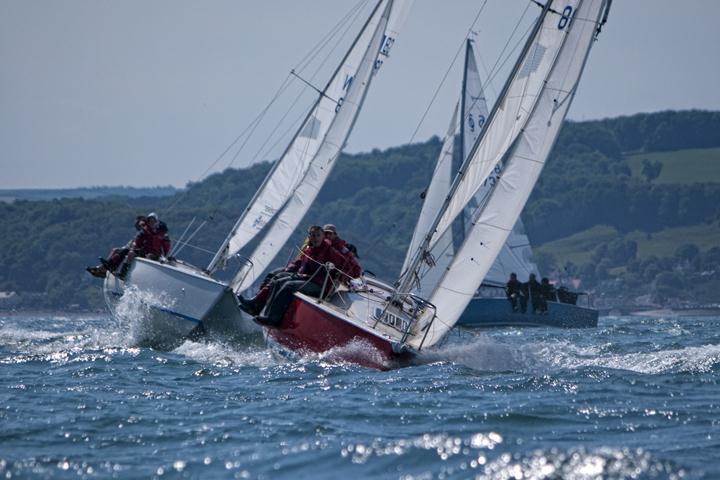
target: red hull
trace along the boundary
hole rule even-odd
[[[321,353],[331,352],[331,358],[354,363],[367,367],[384,370],[400,366],[411,358],[411,354],[407,353],[398,354],[394,352],[390,341],[366,331],[320,308],[316,304],[305,301],[296,297],[288,309],[279,327],[266,328],[267,335],[271,341],[286,349],[293,351]]]

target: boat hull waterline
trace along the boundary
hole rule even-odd
[[[234,336],[261,332],[237,307],[237,301],[233,292],[224,284],[189,266],[179,263],[169,264],[137,258],[124,281],[109,273],[105,279],[104,290],[107,305],[114,317],[123,320],[128,320],[128,315],[139,324],[135,333],[138,340],[162,348],[172,348],[180,344],[193,332],[206,331]]]
[[[333,308],[324,303],[320,303],[317,299],[297,293],[278,327],[265,327],[266,338],[271,347],[297,353],[326,354],[332,361],[348,362],[375,369],[386,370],[403,366],[409,364],[415,356],[411,350],[398,351],[397,343],[377,333],[373,329],[352,321],[334,312]]]

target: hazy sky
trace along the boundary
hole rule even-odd
[[[198,178],[264,107],[290,71],[337,22],[357,4],[357,0],[214,0],[210,1],[168,0],[0,0],[0,188],[59,187],[102,185],[183,185]],[[668,109],[720,109],[720,0],[615,0],[605,30],[595,45],[569,117],[580,120]],[[346,151],[356,152],[408,143],[483,0],[416,0],[389,59],[375,80]],[[473,29],[483,78],[487,76],[522,12],[529,8],[521,29],[539,9],[526,0],[490,0]],[[461,76],[457,62],[414,140],[420,141],[445,131],[457,95]],[[264,155],[263,142],[274,129],[282,132],[292,124],[277,124],[294,97],[278,100],[276,116],[260,126],[232,165],[243,166],[257,158],[276,158],[286,138]],[[312,81],[320,86],[328,79],[326,69],[339,59],[341,47]],[[494,98],[504,78],[498,73],[487,86],[489,97]],[[365,5],[352,26],[356,27],[371,4]],[[215,171],[230,165],[230,157],[216,164]],[[346,37],[339,43],[342,47],[356,29],[348,28]],[[298,105],[307,105],[308,93]],[[297,109],[287,119],[296,119]]]

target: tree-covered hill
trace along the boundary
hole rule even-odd
[[[675,170],[683,158],[720,147],[720,112],[686,111],[645,114],[596,121],[567,122],[523,216],[531,241],[538,247],[538,260],[546,270],[559,269],[582,277],[585,287],[608,291],[633,281],[636,293],[694,295],[692,285],[716,281],[720,266],[714,262],[720,247],[676,233],[678,245],[664,248],[660,256],[641,254],[653,235],[669,238],[667,232],[716,232],[720,218],[720,185],[707,169],[720,173],[720,165],[699,169],[701,176],[695,180],[680,167],[682,182],[663,170],[672,159]],[[110,197],[93,200],[59,199],[48,201],[19,201],[0,205],[0,291],[18,291],[26,300],[26,306],[95,308],[102,307],[100,283],[83,271],[113,246],[125,244],[132,235],[134,215],[156,211],[169,226],[176,240],[193,219],[189,232],[206,222],[179,256],[197,264],[206,264],[254,193],[270,166],[266,162],[244,169],[230,169],[190,185],[184,190],[168,197]],[[304,227],[312,223],[336,223],[343,237],[358,246],[363,267],[389,280],[397,275],[421,205],[420,194],[427,185],[441,144],[436,137],[426,142],[354,155],[343,155],[309,213],[276,261],[283,263],[302,240]],[[592,242],[599,225],[613,234]],[[662,158],[652,156],[638,160],[638,154],[662,154]],[[561,241],[579,235],[582,241],[565,243]],[[687,286],[684,277],[694,282]]]

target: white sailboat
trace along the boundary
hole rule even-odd
[[[519,217],[508,238],[477,291],[457,324],[467,327],[518,326],[593,327],[597,325],[598,311],[555,299],[544,303],[545,309],[541,312],[536,310],[531,300],[515,311],[506,297],[504,287],[512,272],[525,282],[532,275],[540,278],[537,266],[532,260],[532,248]],[[465,158],[465,154],[471,150],[483,127],[488,115],[487,103],[480,78],[471,41],[467,39],[462,87],[460,99],[461,110],[460,123],[456,120],[457,111],[453,115],[453,121],[443,143],[443,148],[425,197],[425,201],[403,267],[403,272],[407,269],[427,227],[428,222],[439,209],[450,188],[452,150],[457,129],[460,135],[460,158]],[[432,252],[435,264],[433,268],[421,267],[428,272],[421,272],[415,293],[419,295],[430,294],[440,281],[440,275],[454,256],[453,245],[463,241],[465,234],[473,224],[473,218],[478,208],[485,203],[502,174],[504,165],[501,159],[460,214],[462,224],[457,238],[453,238],[453,229],[449,229],[437,243]],[[577,298],[577,294],[570,291],[566,297]]]
[[[279,327],[266,327],[266,335],[272,345],[290,351],[334,352],[347,360],[378,368],[386,368],[442,341],[458,321],[507,240],[551,150],[574,95],[589,52],[607,16],[609,0],[546,0],[519,57],[492,110],[487,117],[486,124],[454,179],[443,202],[426,225],[419,242],[414,242],[405,271],[392,288],[375,281],[361,287],[352,284],[326,299],[316,299],[297,293]],[[504,163],[502,172],[481,205],[474,209],[464,240],[451,257],[449,263],[436,261],[433,254],[454,221],[465,209],[500,161]],[[437,282],[432,291],[423,293],[427,300],[417,295],[415,289],[429,273],[438,268]],[[357,342],[374,347],[371,356],[360,352],[364,349],[344,347]]]
[[[296,228],[331,171],[354,125],[374,75],[388,57],[411,2],[407,0],[379,0],[342,60],[323,89],[317,89],[318,97],[280,159],[276,161],[262,184],[208,266],[201,268],[179,261],[155,261],[137,258],[124,280],[108,273],[103,288],[108,306],[115,315],[121,315],[125,303],[139,301],[145,308],[145,336],[149,341],[164,346],[176,344],[198,329],[237,336],[260,330],[239,310],[236,294],[251,285],[264,271]],[[215,279],[213,275],[251,241],[263,232],[267,232],[232,281],[227,283]]]

